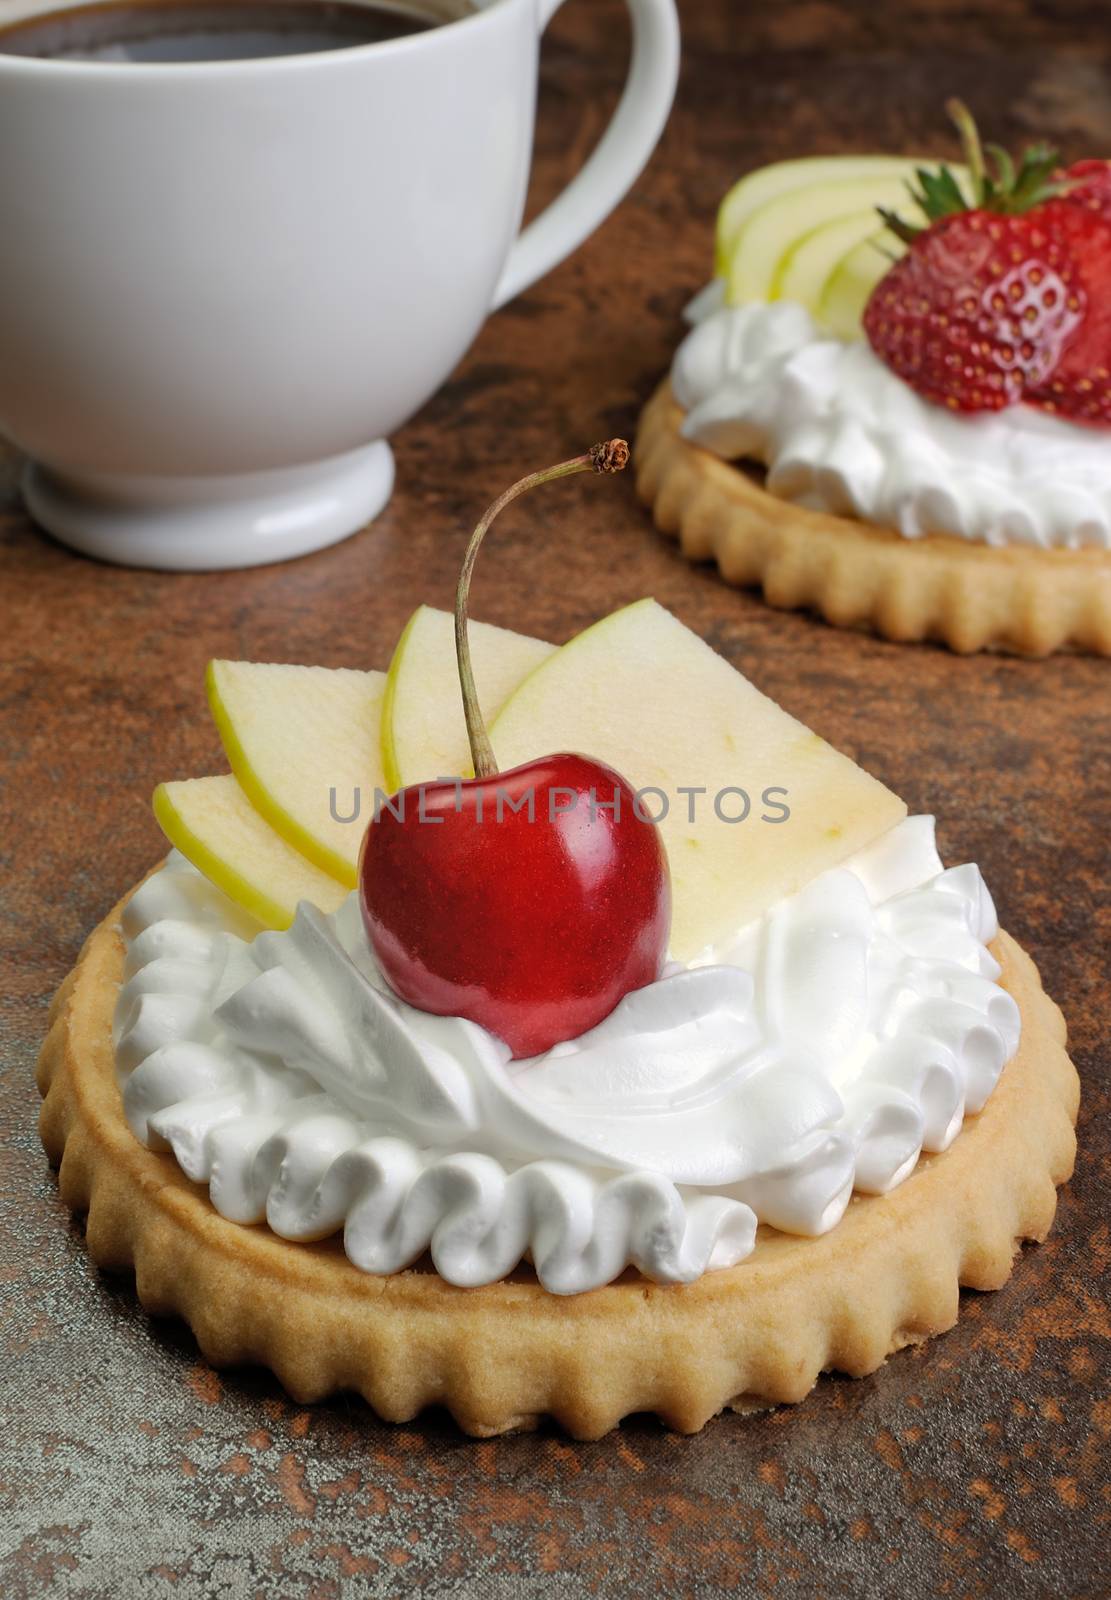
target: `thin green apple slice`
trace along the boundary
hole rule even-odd
[[[840,217],[817,227],[797,240],[778,265],[769,298],[799,302],[813,312],[817,310],[829,280],[846,256],[862,241],[875,238],[884,231],[879,225],[879,217],[873,207],[844,217]]]
[[[315,866],[349,888],[355,885],[358,854],[367,819],[373,810],[375,788],[385,787],[380,761],[380,722],[387,677],[378,671],[216,660],[209,663],[205,680],[209,702],[231,768],[247,797],[276,832]]]
[[[761,167],[741,178],[727,193],[718,210],[715,243],[715,275],[725,277],[728,273],[737,237],[751,216],[766,204],[792,191],[816,188],[827,182],[886,176],[912,170],[915,164],[910,158],[879,154],[821,156],[786,160]]]
[[[905,254],[907,247],[904,241],[886,228],[875,226],[879,219],[873,215],[873,228],[853,241],[828,274],[820,289],[808,303],[816,320],[823,330],[847,341],[860,337],[863,314],[872,292],[894,262]],[[968,168],[953,164],[949,169],[966,198],[971,200],[972,182]],[[915,204],[899,208],[910,221],[924,221],[921,211]]]
[[[906,815],[906,806],[893,793],[768,699],[699,638],[653,600],[644,600],[607,617],[571,641],[531,674],[506,704],[489,731],[498,764],[507,769],[547,753],[571,750],[614,766],[641,793],[644,810],[656,817],[668,803],[660,825],[669,858],[673,890],[672,952],[678,960],[694,960],[733,936],[740,927],[890,829]]]
[[[471,775],[471,763],[459,683],[452,614],[422,605],[414,612],[400,638],[389,667],[381,721],[381,759],[386,789],[391,793],[407,786],[444,777]],[[471,621],[468,632],[479,702],[488,723],[522,681],[555,651],[551,644],[490,625]]]
[[[895,260],[904,254],[907,247],[897,236],[883,228],[849,250],[830,275],[815,306],[815,318],[822,329],[838,338],[848,340],[860,337],[864,312],[873,291]]]
[[[736,239],[726,283],[726,303],[737,305],[770,299],[780,265],[798,241],[819,226],[881,206],[893,209],[908,208],[909,197],[905,179],[899,175],[823,183],[816,187],[792,191],[767,204],[749,218]]]
[[[232,774],[161,783],[153,796],[154,814],[168,840],[213,883],[268,928],[285,929],[292,923],[298,904],[305,899],[326,912],[335,912],[348,893],[335,878],[317,869],[271,828],[251,803]]]

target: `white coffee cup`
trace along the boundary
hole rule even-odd
[[[488,315],[569,254],[624,196],[653,149],[670,108],[677,73],[678,29],[673,0],[630,0],[634,54],[624,96],[600,145],[566,191],[518,237],[530,162],[540,33],[561,0],[487,0],[473,15],[394,40],[317,54],[207,63],[130,64],[0,56],[0,430],[29,456],[24,495],[35,520],[66,544],[107,561],[167,569],[235,568],[297,556],[342,539],[376,515],[391,495],[394,462],[386,439],[442,384]],[[21,5],[27,14],[56,9],[58,0]]]

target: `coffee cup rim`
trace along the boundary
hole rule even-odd
[[[216,75],[223,77],[278,71],[304,71],[311,65],[335,64],[338,60],[363,61],[371,51],[377,57],[401,54],[428,47],[439,39],[455,37],[461,27],[470,30],[489,24],[493,16],[529,0],[471,0],[477,8],[468,14],[446,20],[429,29],[396,38],[309,52],[212,61],[124,62],[75,60],[62,57],[38,57],[7,54],[0,48],[0,73],[51,76],[61,72],[71,79],[89,75],[106,81],[147,82],[152,76],[177,78]],[[25,20],[58,11],[86,9],[84,3],[47,5],[40,13],[29,13]]]

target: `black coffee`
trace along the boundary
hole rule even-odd
[[[346,0],[110,0],[104,3],[53,11],[0,27],[0,55],[115,63],[177,63],[226,61],[302,54],[364,46],[422,32],[467,13],[470,4],[445,0],[439,7],[388,3],[359,4]]]

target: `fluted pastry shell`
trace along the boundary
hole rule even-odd
[[[677,540],[685,556],[695,561],[715,561],[724,579],[737,587],[760,587],[769,604],[782,609],[812,609],[837,626],[866,626],[893,641],[936,640],[963,654],[991,648],[1040,657],[1067,648],[1111,656],[1111,550],[994,546],[942,534],[909,539],[889,529],[795,505],[770,494],[750,471],[722,460],[680,436],[682,413],[666,380],[651,398],[641,415],[635,453],[638,495],[651,509],[658,529]]]
[[[854,1197],[841,1223],[820,1239],[803,1239],[761,1227],[754,1253],[738,1267],[707,1274],[689,1286],[659,1286],[630,1271],[610,1286],[565,1298],[544,1291],[527,1268],[492,1286],[460,1290],[427,1267],[382,1277],[362,1273],[348,1262],[337,1239],[302,1245],[222,1219],[172,1158],[141,1146],[125,1124],[110,1029],[124,962],[120,904],[92,935],[57,996],[39,1062],[42,1137],[68,1207],[87,1216],[86,1239],[92,1259],[104,1269],[134,1270],[138,1297],[151,1314],[183,1316],[211,1364],[264,1363],[300,1403],[344,1390],[359,1392],[382,1418],[401,1423],[432,1404],[447,1406],[465,1433],[489,1437],[552,1416],[577,1439],[598,1438],[631,1412],[652,1411],[674,1429],[692,1433],[723,1408],[752,1409],[801,1400],[826,1369],[862,1376],[880,1366],[892,1352],[950,1328],[957,1318],[959,1285],[991,1290],[1006,1282],[1021,1241],[1044,1239],[1055,1215],[1056,1189],[1072,1172],[1078,1089],[1060,1012],[1043,992],[1034,963],[1004,932],[992,947],[1022,1014],[1022,1044],[985,1106],[944,1154],[922,1157],[910,1177],[886,1198]]]

